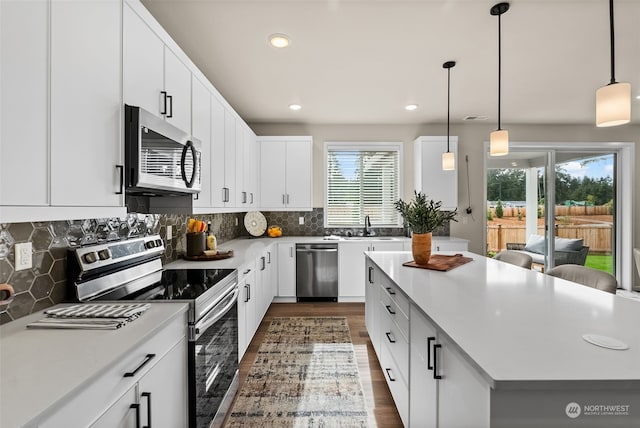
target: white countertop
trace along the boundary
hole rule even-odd
[[[251,262],[259,258],[266,249],[273,244],[284,243],[337,243],[341,244],[350,243],[356,243],[364,241],[409,242],[411,238],[405,237],[393,237],[389,240],[387,237],[373,236],[360,239],[346,240],[337,240],[327,239],[323,236],[285,236],[276,238],[263,237],[255,238],[240,238],[225,242],[217,246],[221,250],[234,250],[234,256],[227,259],[212,261],[189,261],[181,259],[172,262],[164,266],[168,269],[202,268],[202,269],[231,268],[236,269],[242,266],[247,262]],[[468,240],[460,238],[444,236],[432,237],[435,242],[468,242]]]
[[[596,383],[600,387],[640,387],[640,302],[618,296],[471,253],[463,253],[474,261],[446,272],[403,267],[401,263],[412,260],[410,252],[368,252],[367,254],[409,297],[430,318],[461,348],[495,388],[533,388],[542,387],[565,388]],[[588,333],[609,336],[624,342],[629,346],[629,350],[614,350],[602,348],[586,342],[581,336]]]
[[[22,426],[68,397],[72,396],[82,387],[95,379],[120,358],[125,355],[145,338],[160,330],[176,317],[187,312],[188,303],[154,303],[145,313],[132,322],[116,330],[73,330],[51,329],[27,329],[26,325],[43,317],[43,313],[39,312],[0,326],[0,426],[9,428]]]

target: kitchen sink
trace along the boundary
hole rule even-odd
[[[343,239],[348,240],[393,240],[396,238],[392,237],[388,237],[364,236],[352,236],[350,237],[343,237]]]

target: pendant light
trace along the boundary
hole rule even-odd
[[[498,122],[497,120],[498,128],[490,134],[490,156],[503,156],[508,154],[509,150],[509,143],[508,130],[501,130],[501,15],[509,10],[509,3],[499,3],[490,8],[490,14],[493,16],[498,16]]]
[[[599,127],[607,127],[621,125],[630,122],[631,110],[631,87],[630,83],[624,82],[619,83],[615,81],[615,54],[614,31],[614,21],[613,0],[609,0],[610,43],[611,71],[611,79],[609,84],[596,90],[596,125]]]
[[[451,68],[456,65],[456,61],[448,61],[443,64],[443,68],[447,69],[447,77],[448,75],[447,84],[447,147],[447,151],[442,154],[442,170],[455,170],[455,153],[450,151],[450,74]]]

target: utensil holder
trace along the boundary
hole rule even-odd
[[[196,233],[186,233],[186,250],[187,256],[197,256],[203,254],[206,248],[206,234],[203,232]]]

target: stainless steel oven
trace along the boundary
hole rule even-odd
[[[238,389],[238,320],[237,303],[238,295],[237,272],[232,269],[163,269],[159,258],[164,250],[164,244],[158,235],[130,240],[79,248],[70,251],[68,255],[69,290],[74,301],[130,300],[159,302],[177,300],[188,301],[190,306],[188,318],[189,336],[188,340],[189,428],[205,428],[222,426],[222,422]]]

